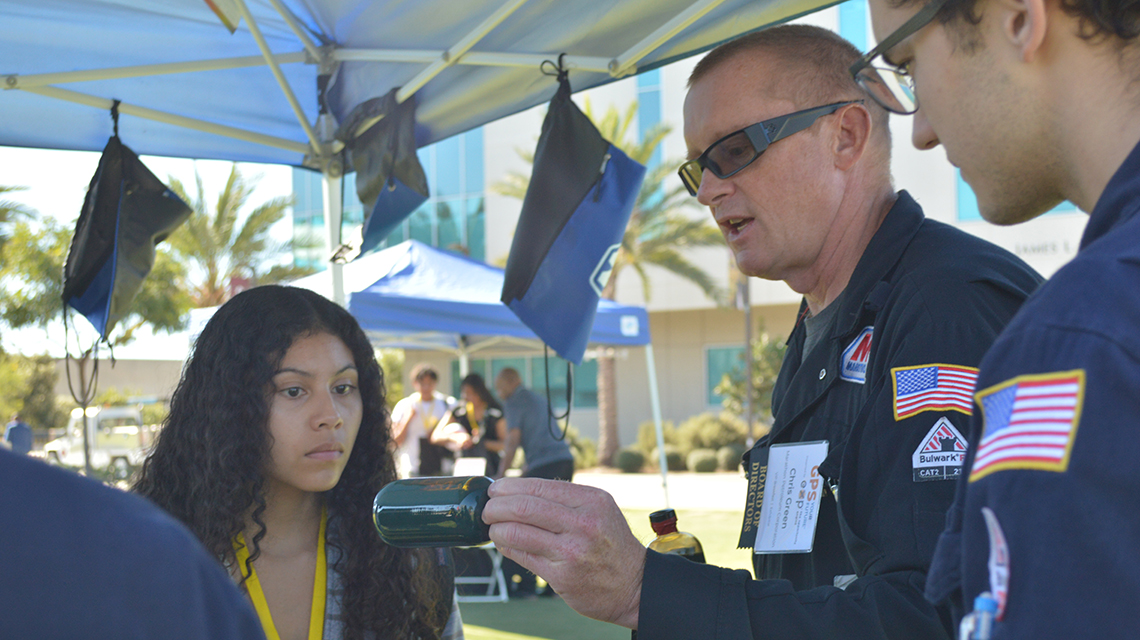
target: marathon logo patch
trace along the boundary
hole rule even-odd
[[[843,351],[840,372],[840,379],[860,384],[865,384],[873,336],[874,326],[869,326],[864,328],[850,345]]]
[[[961,475],[967,447],[965,439],[946,416],[942,416],[934,424],[912,455],[913,480],[917,482],[954,479]]]

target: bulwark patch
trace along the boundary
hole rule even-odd
[[[843,351],[840,372],[840,379],[860,384],[865,384],[868,365],[873,336],[874,326],[869,326],[864,328],[848,347]]]
[[[913,480],[917,482],[954,479],[961,475],[967,447],[965,439],[945,415],[938,419],[914,452],[912,458]]]

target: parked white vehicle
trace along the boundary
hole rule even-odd
[[[123,407],[88,407],[87,412],[87,421],[90,445],[91,466],[95,468],[114,466],[125,471],[128,465],[133,466],[141,464],[152,440],[152,432],[143,425],[141,412],[136,406]],[[44,447],[45,456],[52,462],[81,467],[84,465],[84,446],[82,433],[83,409],[77,408],[72,411],[64,436],[48,442]]]

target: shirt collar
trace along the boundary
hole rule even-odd
[[[1080,249],[1084,250],[1087,246],[1116,227],[1134,217],[1140,209],[1140,143],[1138,143],[1112,177],[1095,205],[1081,240]]]

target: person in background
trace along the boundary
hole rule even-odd
[[[472,372],[463,378],[460,385],[461,402],[448,413],[443,420],[443,426],[436,429],[431,438],[433,444],[444,445],[462,457],[471,458],[481,458],[486,461],[485,474],[494,478],[499,470],[500,457],[508,433],[502,408],[492,395],[481,375]]]
[[[920,150],[941,146],[975,192],[982,217],[1005,226],[1033,219],[1067,199],[1089,215],[1077,255],[1037,291],[997,339],[980,366],[966,462],[926,586],[926,596],[933,602],[950,604],[964,640],[985,637],[1006,639],[1137,638],[1140,632],[1134,608],[1140,597],[1140,512],[1135,507],[1140,490],[1140,319],[1140,1],[1130,0],[871,0],[869,5],[879,45],[850,70],[885,107],[899,113],[914,113],[912,142]]]
[[[0,638],[23,639],[82,638],[92,640],[262,640],[264,636],[255,613],[222,569],[187,528],[147,501],[78,475],[8,451],[0,451],[0,483],[9,489],[0,494],[0,528],[7,542],[0,550]]]
[[[6,426],[4,439],[14,453],[26,455],[31,451],[33,444],[33,436],[31,426],[22,421],[18,412],[12,414],[10,422]]]
[[[504,368],[495,378],[495,390],[503,400],[507,431],[500,469],[495,478],[502,478],[514,462],[515,453],[521,448],[525,457],[525,463],[522,468],[522,477],[533,477],[572,481],[574,470],[574,457],[557,423],[550,414],[548,401],[522,385],[520,373],[512,368]]]
[[[680,167],[681,180],[715,218],[743,274],[785,282],[804,298],[773,393],[774,427],[745,456],[749,487],[739,545],[754,548],[753,575],[646,550],[633,536],[611,498],[576,484],[506,478],[491,485],[484,515],[497,548],[547,580],[569,605],[587,615],[637,629],[641,640],[712,638],[940,639],[953,636],[947,612],[922,598],[927,572],[965,454],[964,431],[972,411],[970,393],[982,354],[1042,279],[1022,261],[997,246],[924,216],[919,204],[891,183],[888,114],[849,77],[848,68],[862,54],[835,33],[805,25],[786,25],[749,34],[714,49],[693,68],[684,107],[684,134],[690,160]]]
[[[574,473],[574,458],[560,427],[551,415],[548,401],[524,386],[519,372],[512,368],[504,368],[494,379],[495,390],[504,402],[507,436],[499,472],[495,478],[502,478],[514,462],[515,453],[521,448],[525,457],[521,476],[571,481]],[[507,557],[503,564],[504,573],[514,589],[514,594],[525,598],[536,593],[536,579],[534,574]],[[548,586],[536,595],[555,596],[554,590]]]
[[[446,448],[431,444],[430,436],[455,400],[437,391],[438,373],[430,364],[421,363],[413,367],[411,375],[414,393],[397,402],[392,412],[393,440],[398,445],[397,454],[398,472],[402,478],[424,475],[439,475],[442,471],[441,462],[445,455],[450,457],[450,453]]]
[[[382,374],[368,339],[349,312],[319,295],[297,287],[263,286],[241,292],[218,309],[201,333],[170,402],[170,413],[134,484],[134,490],[182,520],[249,595],[268,637],[351,637],[450,639],[463,637],[447,556],[440,550],[408,550],[386,546],[373,527],[371,505],[377,491],[396,478]]]

